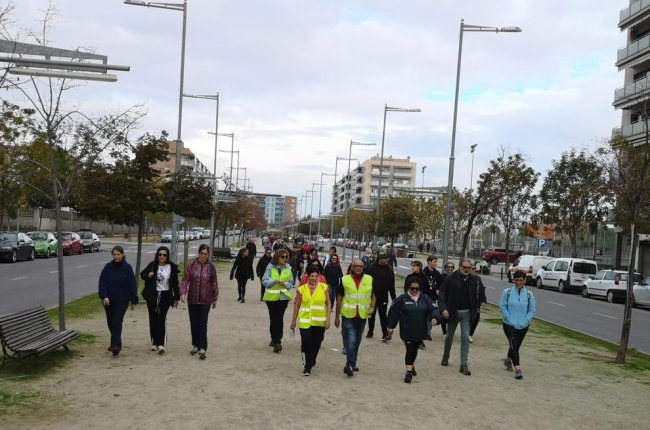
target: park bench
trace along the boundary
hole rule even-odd
[[[214,248],[213,253],[214,257],[230,259],[232,258],[231,249],[227,247],[223,247],[225,248]]]
[[[72,330],[58,331],[51,324],[47,310],[42,305],[34,308],[11,314],[0,316],[0,337],[3,353],[3,363],[10,358],[18,359],[43,354],[62,346],[68,352],[67,344],[78,337],[79,333]]]

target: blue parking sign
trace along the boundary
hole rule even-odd
[[[540,248],[546,248],[547,246],[547,240],[545,239],[537,239],[537,247]]]

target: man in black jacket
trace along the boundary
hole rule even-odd
[[[251,259],[252,259],[256,258],[257,254],[257,251],[255,243],[253,238],[249,238],[246,247],[249,251],[249,255]]]
[[[448,332],[446,337],[443,357],[441,362],[441,366],[447,366],[456,327],[461,324],[461,356],[460,373],[468,376],[472,374],[468,367],[469,343],[469,334],[471,322],[477,309],[478,288],[476,278],[469,273],[472,266],[471,261],[467,258],[461,258],[459,265],[459,270],[453,273],[446,278],[440,291],[439,304],[443,318],[448,321]]]
[[[441,273],[436,269],[437,265],[438,258],[430,254],[427,258],[427,265],[422,271],[427,278],[429,286],[429,296],[436,305],[438,300],[439,292],[443,282]],[[432,327],[430,324],[428,327],[429,332],[427,340],[432,341],[431,334]]]
[[[407,276],[405,280],[404,289],[404,294],[408,293],[412,280],[417,279],[420,285],[420,293],[424,295],[431,297],[430,290],[429,282],[427,277],[422,271],[422,263],[417,260],[411,262],[412,273]],[[429,331],[427,339],[431,341],[430,335],[430,331],[431,321],[429,321]],[[426,347],[423,341],[418,348],[425,349]]]
[[[395,287],[395,279],[393,269],[388,265],[389,257],[387,253],[380,253],[378,263],[370,265],[369,274],[373,279],[373,291],[376,297],[376,307],[375,311],[371,316],[368,323],[369,329],[366,338],[372,338],[374,334],[375,320],[377,314],[379,314],[380,324],[382,332],[382,342],[390,340],[387,327],[388,298],[390,294],[391,300],[395,300],[396,296]]]

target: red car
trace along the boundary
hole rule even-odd
[[[505,262],[506,256],[506,252],[505,248],[490,248],[485,251],[483,255],[483,259],[489,262],[494,265],[500,262]],[[514,262],[518,258],[519,254],[511,250],[509,253],[509,259],[510,263]]]
[[[64,255],[71,255],[75,253],[82,254],[83,252],[83,243],[80,237],[77,233],[71,232],[62,232],[62,250]]]

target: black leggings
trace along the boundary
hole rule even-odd
[[[266,289],[263,283],[263,280],[261,275],[259,278],[260,279],[261,287],[261,293],[260,300],[263,300],[263,297],[265,293]]]
[[[480,320],[480,309],[478,309],[474,316],[474,318],[471,323],[469,336],[473,336],[477,326]]]
[[[444,317],[442,320],[441,327],[443,335],[446,335],[447,333],[447,329],[448,319],[447,321]]]
[[[266,301],[269,313],[270,325],[269,329],[272,340],[274,344],[281,344],[283,333],[283,328],[284,316],[289,300],[279,300],[275,301]]]
[[[246,278],[242,280],[237,279],[238,289],[238,293],[240,298],[244,298],[246,291],[246,286],[248,279],[249,278]]]
[[[404,341],[405,347],[406,347],[405,364],[408,366],[413,366],[415,361],[417,357],[419,348],[423,341]]]
[[[166,317],[172,303],[172,295],[170,291],[157,292],[157,300],[146,301],[149,315],[149,321],[151,344],[153,346],[167,346],[166,323]]]
[[[511,326],[503,322],[503,329],[506,336],[509,342],[509,347],[507,357],[511,359],[514,366],[519,366],[520,362],[519,350],[522,343],[527,333],[529,326],[522,329],[516,329],[512,326]]]
[[[387,323],[387,319],[388,303],[386,298],[386,301],[380,300],[376,301],[376,309],[370,318],[368,324],[369,328],[368,333],[374,333],[375,323],[377,314],[379,314],[380,325],[382,332],[382,336],[385,338],[388,334]]]
[[[304,371],[311,371],[312,367],[316,364],[316,359],[323,340],[324,339],[325,327],[313,326],[307,329],[300,329],[301,343],[301,349],[303,356]]]

